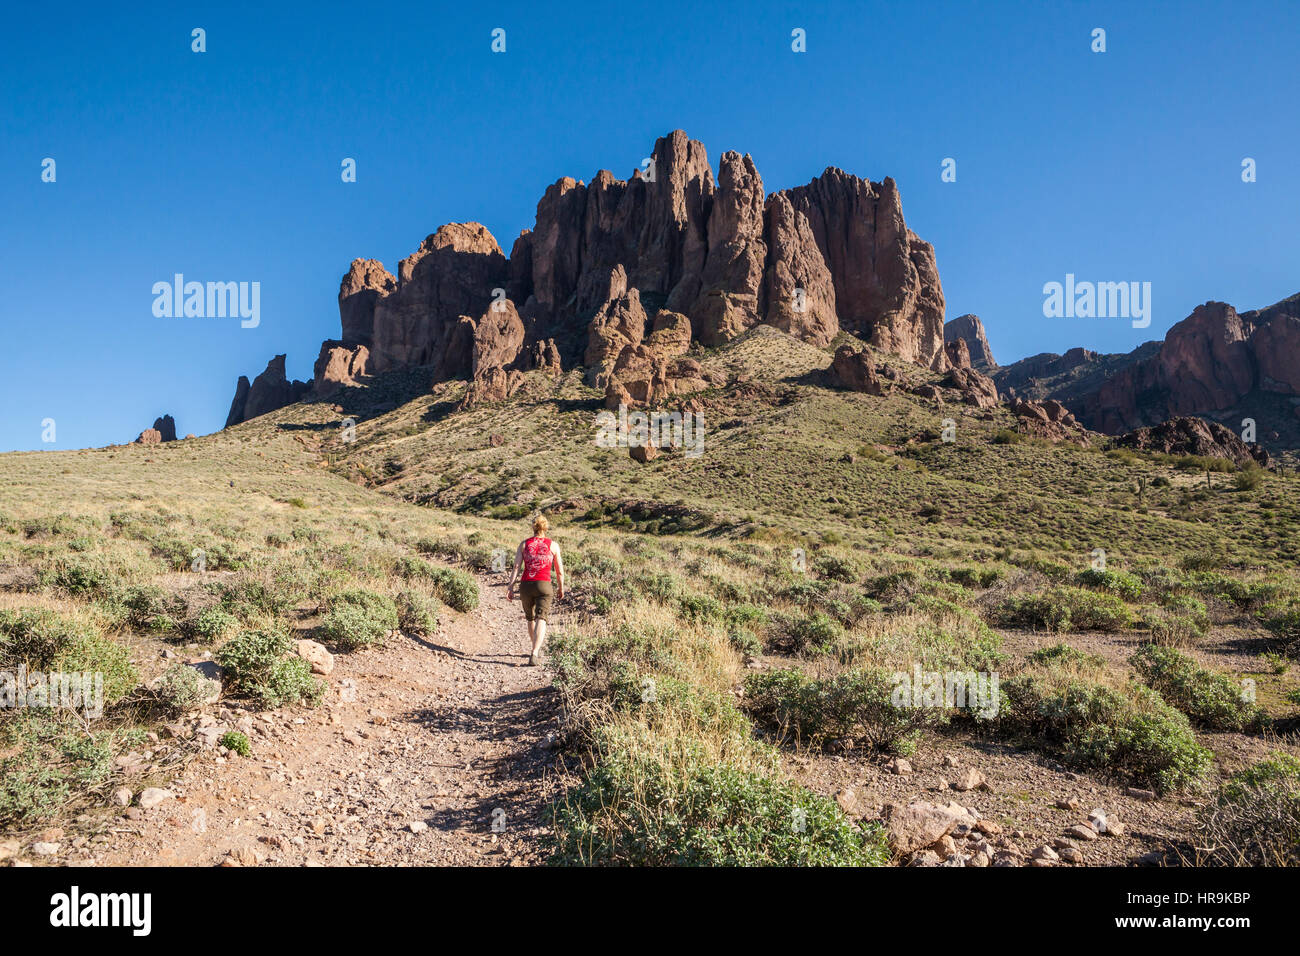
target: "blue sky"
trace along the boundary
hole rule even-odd
[[[208,433],[223,425],[238,375],[256,375],[274,353],[287,352],[290,375],[307,379],[321,339],[338,334],[337,286],[352,257],[378,257],[391,269],[444,221],[480,220],[508,250],[547,185],[564,174],[587,180],[602,167],[626,178],[662,133],[680,127],[707,145],[712,163],[728,148],[752,154],[769,192],[807,182],[829,165],[899,184],[909,227],[935,245],[950,318],[970,311],[982,316],[999,362],[1077,345],[1119,352],[1156,337],[1210,298],[1253,309],[1300,291],[1299,71],[1294,66],[1300,4],[1190,3],[954,3],[354,4],[271,4],[11,5],[0,44],[0,271],[0,317],[8,354],[1,380],[0,450],[98,445],[129,440],[165,411],[174,415],[180,432]],[[1151,281],[1154,322],[1142,331],[1123,319],[1043,318],[1043,284],[1069,274],[1096,281]],[[237,319],[155,318],[152,285],[180,271],[193,280],[261,282],[261,325],[244,330]],[[357,183],[340,181],[342,158],[357,159]],[[1258,182],[1241,182],[1242,158],[1257,160]],[[206,29],[207,53],[191,53],[192,28]],[[957,182],[940,182],[942,160],[957,159]],[[56,420],[57,444],[41,443],[43,418]],[[1093,28],[1106,29],[1107,52],[1090,52]],[[493,28],[506,29],[506,53],[490,52]],[[793,28],[806,30],[807,53],[790,51]],[[40,181],[44,158],[56,159],[56,183]]]

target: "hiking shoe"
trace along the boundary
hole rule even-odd
[[[538,654],[534,652],[535,653],[530,654],[529,659],[530,666],[538,666],[540,663],[540,659]]]

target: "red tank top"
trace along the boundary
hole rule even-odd
[[[543,537],[532,537],[524,542],[524,572],[521,580],[528,581],[550,581],[553,558],[551,551],[551,540]]]

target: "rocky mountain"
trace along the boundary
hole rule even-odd
[[[1253,461],[1266,466],[1271,457],[1258,443],[1245,443],[1233,430],[1215,422],[1208,422],[1198,417],[1179,417],[1152,427],[1139,428],[1118,438],[1117,445],[1148,451],[1155,451],[1167,454],[1186,455],[1228,459],[1240,465]]]
[[[988,341],[983,324],[979,317],[973,314],[966,314],[944,323],[944,339],[946,344],[963,341],[966,345],[969,354],[971,367],[990,375],[999,369]]]
[[[624,181],[603,169],[587,184],[565,176],[549,186],[538,203],[534,227],[519,234],[507,256],[489,231],[477,222],[444,224],[399,264],[396,277],[374,259],[355,259],[339,285],[340,336],[322,344],[312,383],[288,382],[280,355],[251,383],[241,377],[227,423],[233,425],[309,395],[323,396],[367,374],[429,366],[433,381],[470,378],[470,403],[506,397],[526,370],[584,367],[590,384],[646,402],[699,386],[703,372],[686,354],[692,345],[724,344],[758,324],[767,324],[821,347],[843,330],[908,361],[945,372],[944,299],[932,247],[906,228],[898,188],[891,178],[877,184],[831,167],[809,184],[768,195],[751,156],[723,152],[716,181],[704,146],[678,130],[656,141],[651,162]]]
[[[1300,393],[1300,293],[1270,307],[1238,314],[1230,304],[1212,301],[1196,308],[1191,316],[1172,327],[1157,351],[1123,368],[1094,390],[1079,396],[1077,414],[1093,427],[1112,433],[1154,424],[1177,416],[1227,413],[1257,391],[1297,397]]]
[[[169,414],[165,414],[156,419],[152,426],[141,433],[134,442],[137,444],[153,445],[178,440],[174,418]]]

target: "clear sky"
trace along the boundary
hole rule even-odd
[[[769,192],[805,183],[830,165],[899,184],[909,227],[935,245],[949,316],[980,314],[999,362],[1077,345],[1122,352],[1161,335],[1199,303],[1216,298],[1248,310],[1300,292],[1300,70],[1295,66],[1300,4],[1284,2],[707,3],[428,3],[196,4],[9,4],[0,38],[0,318],[7,360],[0,375],[0,449],[65,448],[129,441],[166,411],[184,435],[222,427],[239,374],[256,375],[274,353],[287,352],[290,376],[308,379],[321,339],[338,335],[337,286],[353,257],[379,257],[390,270],[443,222],[480,220],[507,251],[547,185],[565,174],[589,181],[600,167],[627,178],[661,134],[678,127],[706,144],[712,163],[728,148],[752,154]],[[153,284],[180,273],[193,280],[260,282],[261,325],[245,330],[237,319],[155,318]],[[1044,282],[1078,279],[1152,283],[1153,324],[1142,331],[1124,319],[1044,318]],[[357,160],[357,182],[341,182],[343,158]],[[957,160],[957,182],[941,182],[943,159]],[[55,419],[57,444],[41,443],[44,418]],[[506,29],[506,53],[491,52],[493,28]],[[1257,182],[1242,183],[1243,158],[1257,161]],[[191,52],[193,28],[206,30],[206,53]],[[1092,53],[1092,30],[1106,29],[1106,53]],[[806,30],[806,53],[791,51],[792,29]],[[44,159],[55,159],[56,182],[41,182]]]

